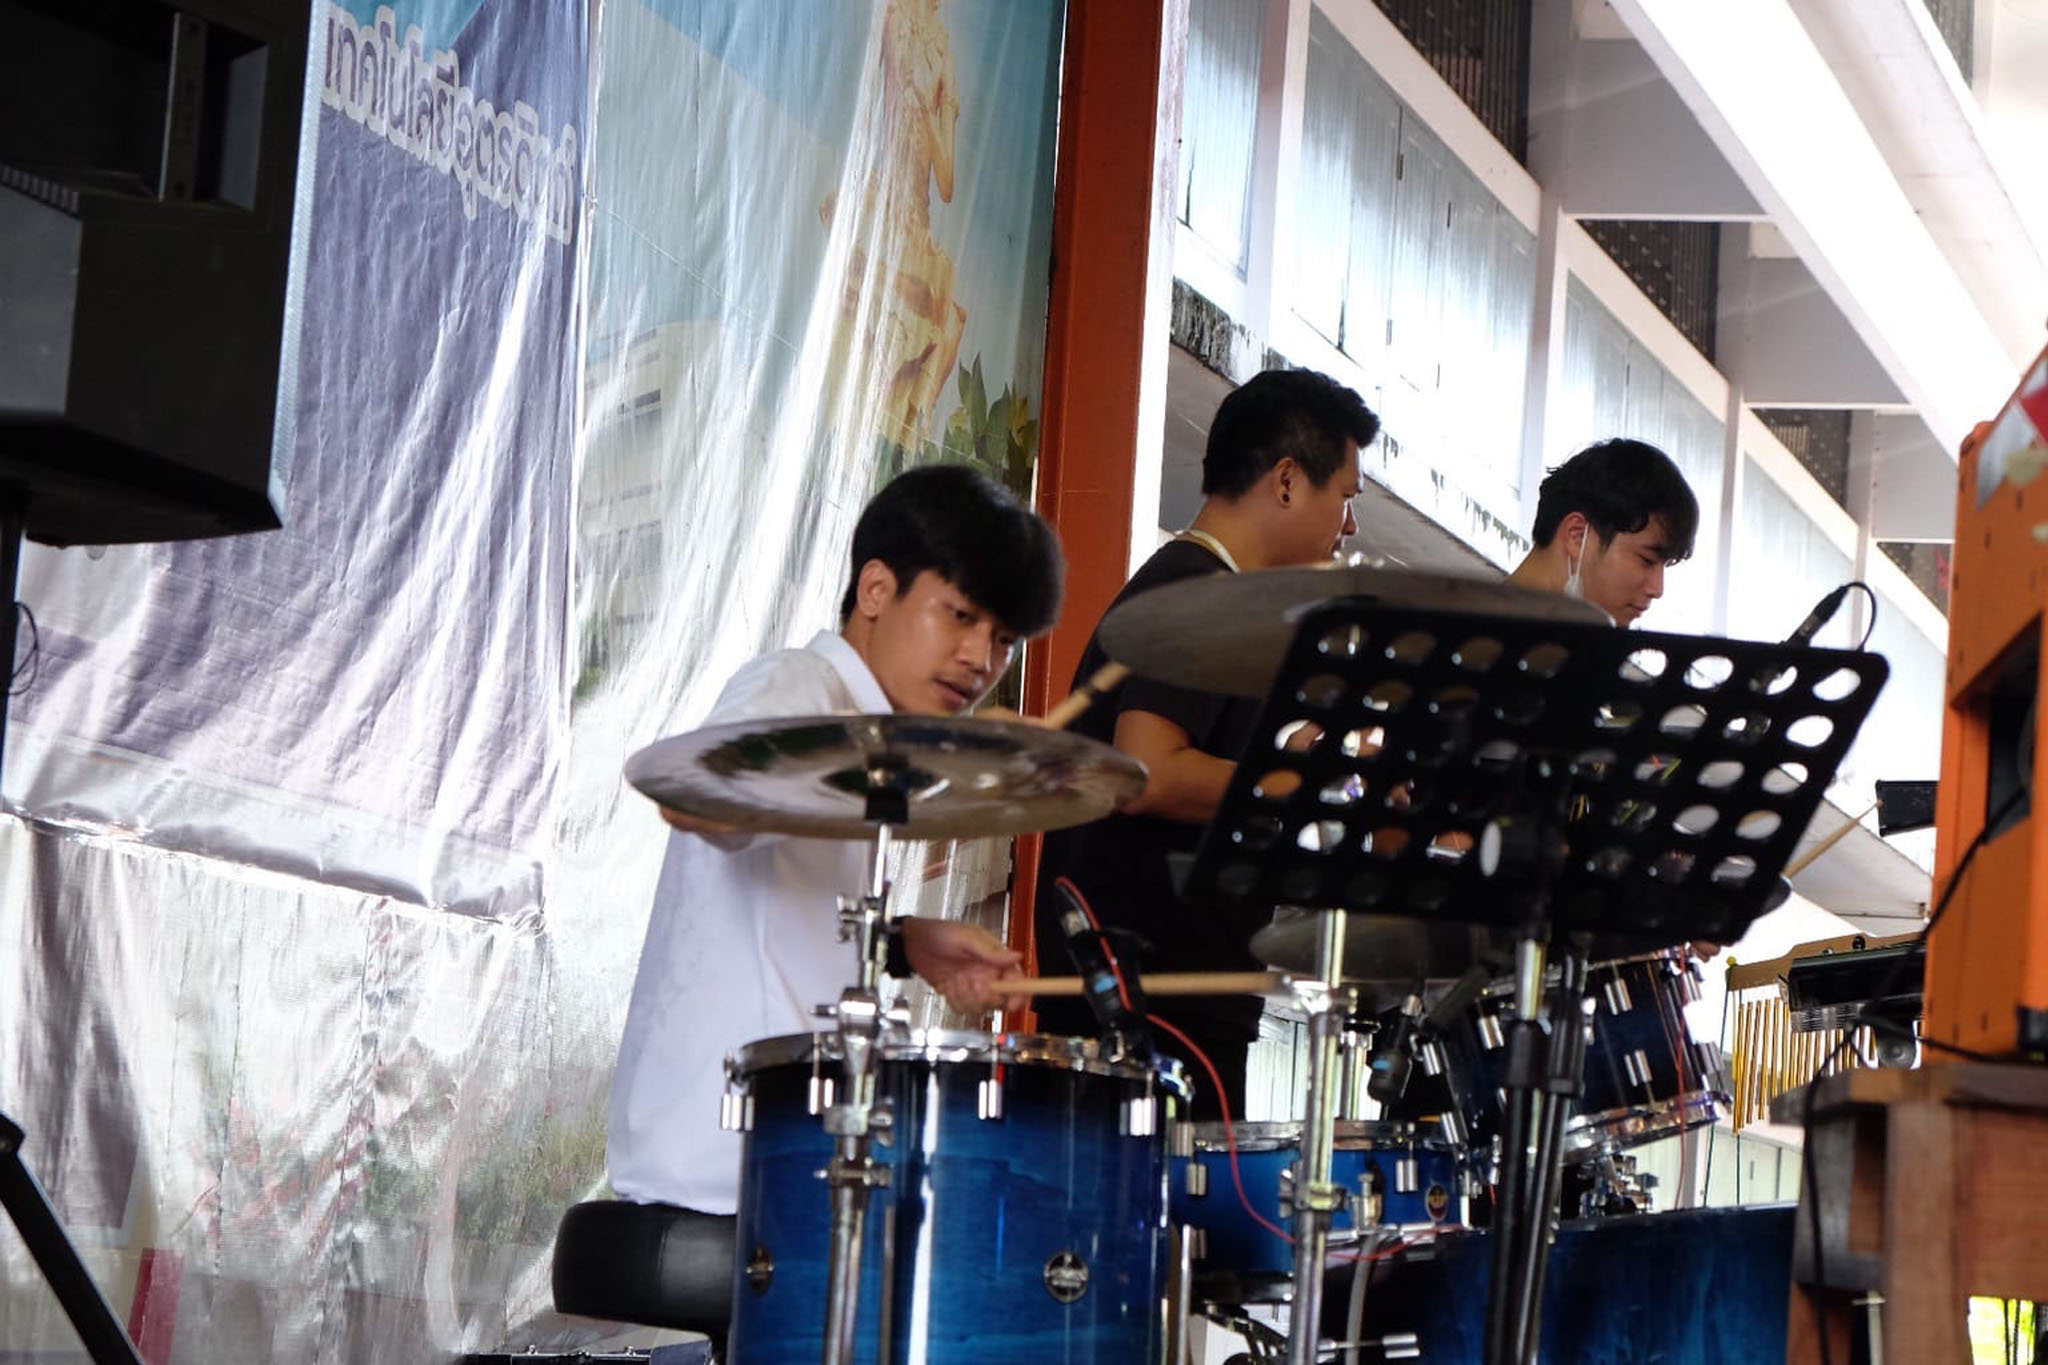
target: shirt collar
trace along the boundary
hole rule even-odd
[[[851,694],[857,711],[866,714],[886,714],[894,710],[879,682],[863,658],[843,636],[836,631],[820,630],[807,645],[807,649],[824,657],[840,676]]]

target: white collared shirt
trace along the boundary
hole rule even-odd
[[[834,1002],[858,977],[853,948],[837,939],[837,898],[864,889],[869,849],[862,842],[761,836],[734,843],[671,832],[624,1028],[611,1097],[607,1158],[612,1186],[624,1199],[675,1204],[709,1213],[735,1212],[742,1138],[718,1126],[726,1054],[763,1038],[814,1030],[813,1007]],[[802,648],[771,653],[747,663],[729,680],[704,725],[759,718],[853,712],[879,714],[893,709],[861,656],[839,634],[825,631]]]

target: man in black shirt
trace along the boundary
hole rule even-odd
[[[1193,850],[1225,791],[1261,704],[1133,677],[1096,703],[1070,728],[1121,748],[1144,762],[1150,775],[1143,794],[1119,812],[1092,824],[1047,834],[1036,897],[1037,941],[1042,964],[1058,962],[1065,937],[1054,882],[1065,876],[1081,890],[1121,956],[1148,971],[1226,971],[1256,969],[1246,944],[1267,915],[1232,914],[1189,906],[1174,892],[1168,860]],[[1350,506],[1363,480],[1360,453],[1378,434],[1379,421],[1355,392],[1318,372],[1263,371],[1224,399],[1211,426],[1203,463],[1203,505],[1189,528],[1156,552],[1127,583],[1116,602],[1168,583],[1201,575],[1307,564],[1329,559],[1357,528]],[[1175,1001],[1169,1016],[1217,1064],[1235,1117],[1243,1114],[1245,1058],[1256,1035],[1261,1002],[1244,997],[1192,997]],[[1091,1011],[1070,1001],[1045,1001],[1039,1007],[1040,1027],[1050,1033],[1083,1034],[1099,1031]],[[1206,1074],[1170,1035],[1154,1040],[1186,1063],[1197,1086],[1196,1117],[1222,1116]],[[1075,677],[1077,686],[1107,662],[1099,643],[1092,638]]]

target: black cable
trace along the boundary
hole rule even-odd
[[[1879,612],[1879,597],[1868,584],[1860,580],[1853,580],[1845,586],[1861,589],[1868,599],[1870,608],[1870,617],[1863,635],[1855,647],[1858,652],[1865,650],[1873,634]]]
[[[9,695],[21,695],[33,688],[39,677],[41,656],[39,630],[32,611],[26,604],[17,601],[15,605],[18,615],[26,619],[31,634],[27,657],[14,665],[10,678]],[[29,675],[26,681],[21,680],[25,671]]]
[[[1874,1020],[1867,1004],[1844,1031],[1842,1041],[1826,1056],[1811,1077],[1805,1090],[1802,1114],[1802,1195],[1808,1206],[1814,1275],[1812,1288],[1816,1304],[1816,1328],[1822,1365],[1833,1365],[1824,1296],[1827,1286],[1812,1138],[1812,1128],[1817,1085],[1844,1051],[1853,1045],[1855,1027]],[[1919,956],[1953,900],[1973,859],[2025,794],[2025,788],[2016,788],[1991,814],[1961,856],[1924,928],[1906,953],[1894,961],[1889,973],[1871,998],[1887,1000],[1902,981],[1908,964]],[[1923,1045],[1950,1047],[1922,1038]]]

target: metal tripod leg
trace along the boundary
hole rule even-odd
[[[1346,917],[1339,913],[1324,913],[1318,949],[1317,982],[1296,982],[1297,994],[1308,1011],[1308,1070],[1301,1150],[1294,1186],[1294,1280],[1288,1344],[1288,1365],[1314,1365],[1318,1355],[1323,1273],[1332,1215],[1344,1205],[1345,1193],[1330,1178],[1340,1075],[1338,1043],[1350,1005],[1349,993],[1340,988]]]

